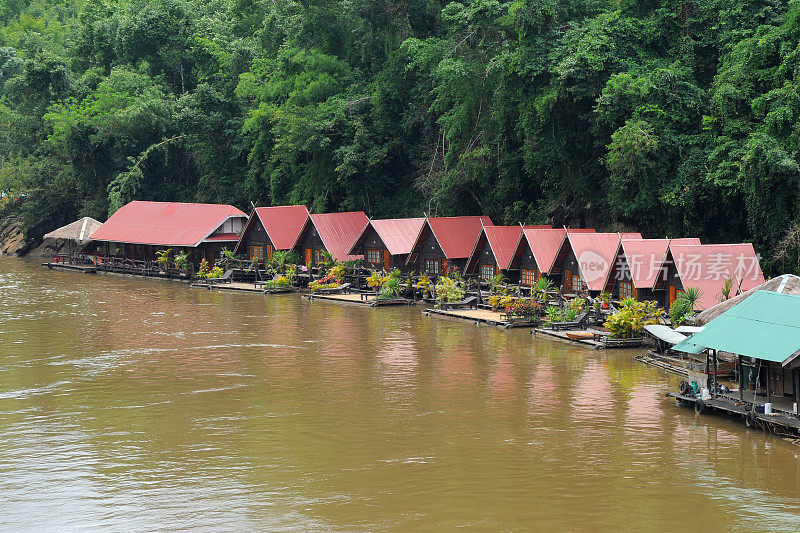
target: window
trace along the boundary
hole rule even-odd
[[[619,282],[618,289],[620,299],[630,298],[634,298],[634,294],[633,287],[632,283],[628,282]]]
[[[251,245],[249,248],[249,253],[251,260],[256,259],[260,262],[264,260],[264,250],[263,246],[259,246]]]
[[[536,272],[537,271],[533,270],[521,269],[520,283],[523,285],[531,286],[535,285],[536,281]]]
[[[368,249],[366,252],[366,262],[370,264],[377,265],[382,262],[382,255],[380,250]]]
[[[481,278],[485,280],[489,280],[491,278],[495,276],[495,266],[493,265],[482,264],[480,267]]]
[[[439,260],[431,259],[425,259],[425,269],[428,274],[441,274],[441,264]]]
[[[319,265],[325,262],[325,257],[322,250],[315,250],[314,253],[315,260],[315,264]]]
[[[576,294],[585,291],[585,285],[580,275],[578,274],[573,274],[571,284],[571,291]]]

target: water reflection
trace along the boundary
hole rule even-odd
[[[797,530],[800,448],[780,438],[746,430],[738,421],[698,415],[676,407],[662,395],[677,380],[633,361],[631,352],[597,352],[512,331],[424,317],[417,308],[363,309],[302,300],[292,295],[265,297],[194,290],[180,284],[46,271],[31,262],[1,258],[0,343],[0,530],[20,527],[149,529],[182,527],[262,529],[425,529],[466,526],[487,529],[553,528],[558,530],[626,528],[669,529],[685,518],[696,528]]]

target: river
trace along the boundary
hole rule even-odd
[[[635,351],[594,351],[561,342],[533,338],[524,330],[510,331],[423,316],[418,307],[369,309],[305,300],[296,295],[267,296],[189,289],[185,284],[45,270],[35,261],[2,257],[0,269],[0,529],[117,530],[189,529],[212,530],[426,530],[462,527],[484,530],[698,530],[800,530],[800,446],[721,416],[697,415],[663,396],[679,379],[634,361]]]

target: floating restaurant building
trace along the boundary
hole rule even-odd
[[[463,216],[459,217],[446,217],[426,218],[416,238],[407,262],[407,269],[434,276],[439,275],[447,276],[456,271],[461,271],[465,267],[483,227],[493,225],[491,218],[487,216]]]
[[[400,219],[388,219],[370,220],[350,250],[350,255],[357,256],[363,256],[365,265],[372,269],[389,271],[397,268],[402,272],[407,271],[407,259],[412,250],[415,240],[419,234],[426,218],[402,218]]]
[[[356,241],[367,226],[369,219],[363,211],[351,212],[319,214],[310,214],[291,249],[301,254],[306,265],[310,267],[315,267],[325,263],[324,252],[330,253],[334,260],[341,262],[363,259],[362,255],[350,253]]]
[[[679,293],[690,287],[698,288],[701,294],[696,306],[696,310],[705,310],[720,302],[722,298],[722,291],[727,280],[732,280],[731,296],[750,290],[765,282],[758,257],[751,243],[731,244],[718,244],[692,245],[671,243],[666,261],[666,277],[655,288],[666,290],[666,305],[671,306]]]
[[[211,262],[220,258],[223,248],[233,249],[239,239],[238,233],[243,229],[248,217],[245,213],[231,205],[143,201],[132,201],[119,209],[97,230],[91,235],[91,239],[97,243],[97,251],[107,256],[146,261],[156,260],[156,252],[167,249],[190,252],[189,261],[197,266],[203,258]]]
[[[304,205],[258,207],[251,214],[234,251],[238,254],[246,254],[251,260],[256,258],[259,262],[270,261],[274,251],[283,251],[290,250],[295,244],[309,217],[309,212]]]
[[[707,378],[697,375],[697,386],[707,390],[708,394],[698,394],[689,382],[685,382],[680,393],[670,394],[682,403],[693,404],[697,412],[716,410],[744,417],[748,426],[754,425],[772,429],[779,427],[800,431],[800,420],[796,417],[800,396],[800,296],[769,291],[757,290],[712,320],[699,332],[673,346],[673,350],[694,354],[706,353]],[[739,391],[729,391],[718,386],[716,375],[719,353],[733,354],[739,360]]]

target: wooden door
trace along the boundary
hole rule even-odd
[[[676,299],[676,289],[675,285],[670,285],[668,286],[669,294],[669,306],[670,308],[675,301]]]
[[[448,259],[446,258],[442,258],[442,272],[444,276],[447,276],[448,274]]]
[[[384,256],[383,260],[384,266],[384,268],[388,273],[391,269],[391,255],[389,251],[388,250],[384,250]]]
[[[271,261],[273,255],[274,249],[272,244],[266,246],[266,259],[267,261]]]
[[[564,278],[563,291],[561,291],[565,294],[571,292],[572,280],[572,275],[571,270],[565,269],[564,274]]]
[[[312,249],[308,248],[306,249],[305,250],[305,260],[306,266],[311,266],[312,262]]]

